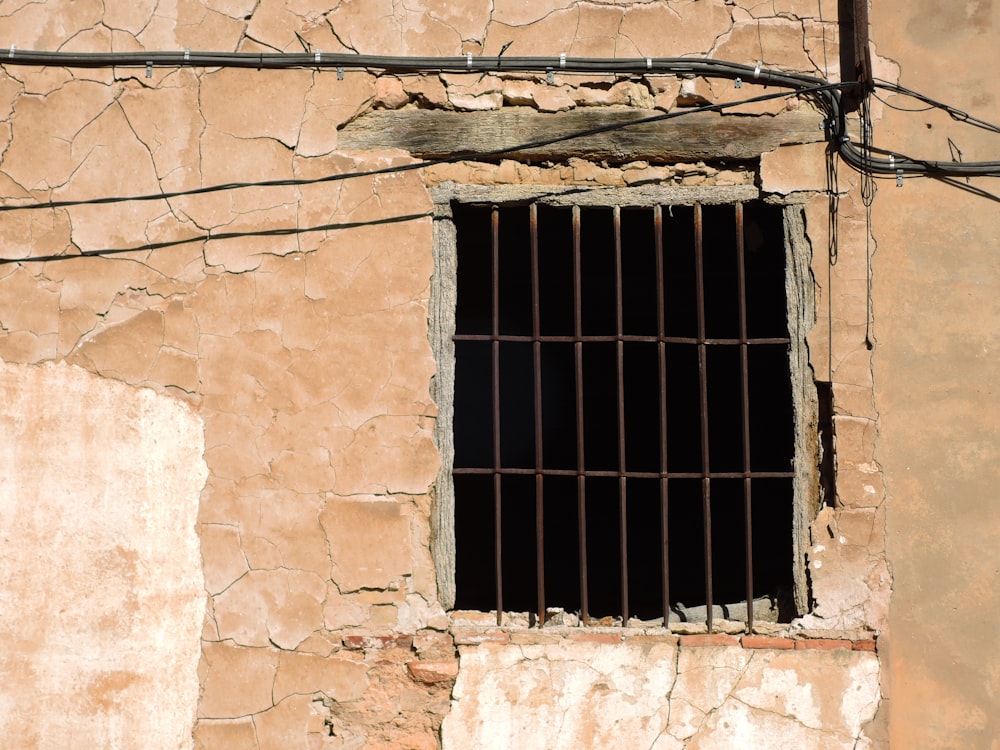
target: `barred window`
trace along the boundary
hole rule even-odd
[[[584,621],[682,619],[725,617],[748,620],[764,617],[792,616],[795,437],[786,282],[786,242],[781,208],[754,201],[734,204],[642,207],[549,204],[536,200],[516,205],[452,203],[457,258],[454,342],[453,458],[456,608],[490,611],[530,611],[542,622],[552,607],[580,613]]]

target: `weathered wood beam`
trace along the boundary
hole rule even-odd
[[[527,107],[506,107],[495,111],[471,112],[413,109],[371,111],[345,126],[339,133],[338,147],[347,150],[398,148],[427,159],[513,148],[504,158],[538,161],[576,157],[619,163],[637,160],[684,162],[725,159],[750,160],[783,144],[816,142],[824,139],[820,114],[808,111],[787,112],[777,116],[746,116],[699,112],[672,119],[588,135],[533,148],[517,148],[521,144],[633,121],[661,113],[652,110],[584,108],[558,113],[541,113]]]

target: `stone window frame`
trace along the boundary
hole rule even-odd
[[[812,248],[805,231],[804,207],[800,202],[763,194],[754,186],[700,186],[652,185],[636,187],[609,187],[517,185],[473,185],[445,182],[429,188],[434,207],[434,265],[428,309],[429,339],[438,367],[431,383],[431,395],[439,409],[433,435],[442,461],[432,490],[431,543],[439,603],[448,611],[454,608],[456,592],[455,496],[453,478],[454,442],[453,437],[455,366],[455,305],[457,297],[457,234],[452,212],[453,203],[503,205],[543,200],[548,205],[607,207],[631,207],[719,205],[763,200],[781,206],[785,240],[785,284],[790,344],[789,360],[794,422],[793,537],[793,567],[794,599],[798,617],[809,613],[812,604],[806,557],[810,544],[810,527],[824,499],[820,468],[822,454],[819,398],[815,374],[810,362],[806,336],[816,322],[815,286],[811,268]]]

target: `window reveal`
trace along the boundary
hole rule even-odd
[[[530,610],[544,618],[547,606],[582,612],[583,617],[668,618],[672,607],[705,605],[711,630],[712,604],[746,599],[751,622],[754,594],[776,597],[792,589],[793,422],[781,209],[758,203],[640,208],[553,206],[532,203],[518,206],[452,205],[458,248],[458,282],[455,331],[454,462],[457,608],[497,610]]]

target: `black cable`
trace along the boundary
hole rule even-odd
[[[582,58],[561,56],[555,57],[474,56],[448,57],[412,57],[313,52],[293,53],[249,53],[212,51],[84,53],[11,49],[0,49],[0,63],[8,65],[55,66],[82,68],[142,67],[235,67],[259,69],[345,69],[378,70],[395,73],[448,72],[537,72],[550,70],[560,73],[645,73],[699,76],[706,74],[732,78],[741,77],[744,81],[769,85],[812,85],[825,82],[818,78],[719,60],[691,58]]]
[[[167,200],[174,198],[254,187],[280,187],[301,186],[412,171],[460,161],[483,161],[513,152],[542,147],[571,140],[640,125],[680,118],[694,113],[719,111],[749,104],[781,98],[814,94],[838,89],[842,84],[825,84],[799,90],[775,92],[741,100],[681,109],[624,122],[620,122],[483,152],[465,152],[437,159],[425,160],[370,170],[333,174],[312,178],[298,178],[250,182],[236,182],[219,184],[184,190],[132,196],[115,196],[87,199],[49,201],[26,204],[0,204],[0,212],[19,210],[50,209],[84,205],[95,205],[137,201]]]
[[[889,108],[898,111],[912,113],[917,113],[930,111],[936,108],[932,105],[916,108],[908,108],[895,105],[891,103],[873,91],[872,96]]]
[[[792,73],[718,60],[683,58],[621,58],[515,57],[405,57],[313,52],[297,53],[173,52],[76,53],[27,51],[0,48],[0,62],[9,65],[46,65],[89,68],[112,67],[233,67],[266,69],[325,68],[375,70],[397,73],[460,72],[530,72],[664,74],[729,79],[789,89],[798,94],[811,96],[827,116],[831,140],[841,157],[854,169],[872,175],[949,177],[1000,176],[1000,161],[959,163],[924,160],[894,155],[889,158],[875,158],[865,146],[860,149],[850,141],[840,100],[840,89],[862,85],[858,83],[829,84],[814,76]],[[877,79],[873,84],[879,88],[910,96],[945,111],[955,120],[1000,133],[1000,127],[899,85]],[[462,154],[436,163],[499,156],[514,149],[502,149],[478,154]],[[231,184],[193,191],[188,194],[240,187],[248,183]],[[640,120],[592,132],[603,132],[644,122]],[[420,168],[436,162],[422,162],[392,171]],[[296,181],[273,181],[261,185],[295,185]],[[569,139],[564,137],[538,143],[544,145]],[[159,199],[169,194],[163,194],[142,199]]]
[[[940,109],[946,112],[957,121],[1000,134],[1000,125],[995,124],[975,117],[950,105],[935,100],[927,96],[897,84],[879,79],[875,79],[875,87],[902,95],[914,98],[925,103],[928,107]]]
[[[106,256],[137,252],[145,252],[197,242],[212,240],[222,240],[249,237],[271,237],[295,235],[323,231],[343,230],[375,225],[400,223],[434,217],[432,212],[387,217],[366,221],[333,223],[307,227],[279,228],[233,232],[208,233],[179,239],[156,242],[128,248],[114,248],[84,251],[74,254],[56,254],[18,258],[0,258],[0,265],[15,263],[31,263],[67,260],[96,256]]]

